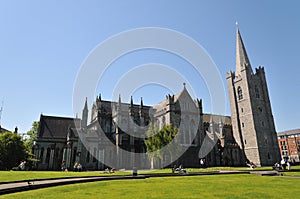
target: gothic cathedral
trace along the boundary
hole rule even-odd
[[[122,168],[131,169],[137,165],[141,168],[159,168],[182,164],[187,167],[200,167],[199,161],[204,159],[207,166],[241,166],[248,162],[252,162],[258,166],[272,165],[280,159],[279,149],[267,86],[264,67],[256,68],[254,74],[238,28],[236,32],[236,71],[227,73],[228,94],[230,99],[231,117],[203,113],[202,100],[192,99],[184,84],[183,90],[175,95],[167,95],[165,100],[153,106],[144,106],[142,98],[140,104],[134,104],[132,98],[129,104],[122,102],[120,96],[118,102],[102,100],[98,95],[91,109],[90,122],[88,118],[89,112],[86,100],[81,118],[67,118],[41,115],[37,137],[34,147],[34,154],[39,161],[34,165],[37,170],[58,170],[62,162],[71,170],[76,163],[81,163],[84,170],[101,170],[110,166],[118,169]],[[174,152],[179,148],[184,149],[183,154],[179,154],[177,158],[167,154],[155,163],[149,160],[145,143],[143,127],[147,126],[150,122],[157,124],[158,128],[171,124],[176,127],[182,126],[178,131],[177,148],[172,148]],[[204,155],[198,153],[203,143],[204,138],[210,138],[209,143],[213,143]],[[216,138],[212,133],[216,128],[219,132]]]

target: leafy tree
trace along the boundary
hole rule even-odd
[[[153,162],[159,160],[157,159],[163,160],[164,155],[169,155],[171,158],[171,163],[173,160],[173,155],[178,153],[180,150],[180,148],[175,138],[178,133],[178,129],[177,128],[172,126],[173,125],[167,125],[165,126],[160,130],[159,131],[157,125],[151,123],[147,132],[148,139],[144,141],[147,148],[147,153],[151,161],[152,166],[153,168]]]
[[[0,135],[0,152],[1,150],[0,157],[0,169],[8,170],[13,168],[13,167],[18,165],[21,161],[26,159],[27,157],[26,149],[21,137],[19,134],[10,132],[6,132],[1,134]]]
[[[27,137],[25,141],[25,145],[27,154],[27,166],[28,164],[30,168],[32,166],[33,162],[37,161],[37,160],[32,153],[33,149],[33,146],[35,139],[36,141],[38,129],[39,125],[39,123],[38,121],[34,121],[31,128],[27,133]]]
[[[31,153],[33,145],[33,144],[37,137],[37,133],[39,125],[39,122],[38,121],[34,121],[32,124],[32,127],[31,128],[27,133],[28,136],[26,140],[26,147]]]

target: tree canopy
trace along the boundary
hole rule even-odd
[[[173,125],[167,125],[165,126],[160,130],[159,131],[157,125],[151,123],[147,132],[148,139],[144,141],[147,148],[147,153],[151,161],[159,159],[163,161],[164,155],[169,155],[172,161],[174,153],[175,155],[179,149],[179,145],[170,144],[170,143],[178,140],[175,138],[178,132],[178,128],[171,126]]]
[[[31,152],[33,145],[33,144],[37,137],[37,133],[39,125],[39,122],[38,121],[34,121],[32,124],[32,125],[31,129],[27,132],[28,138],[26,140],[26,148]]]
[[[1,150],[0,157],[0,169],[4,170],[8,170],[11,169],[16,166],[23,160],[28,157],[27,156],[26,148],[25,146],[20,135],[16,133],[9,132],[5,132],[5,133],[0,134],[0,152]]]

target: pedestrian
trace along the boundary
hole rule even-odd
[[[203,168],[204,168],[204,163],[203,159],[200,159],[200,167]]]
[[[20,165],[19,166],[19,170],[25,170],[25,167],[26,161],[21,161]]]
[[[291,168],[291,164],[288,160],[287,162],[288,170],[292,169]]]
[[[281,165],[284,171],[285,169],[286,171],[286,160],[285,162],[284,157],[281,161]]]
[[[66,169],[65,161],[63,161],[61,165],[61,171],[65,171]]]
[[[82,170],[82,166],[79,162],[77,168],[78,172],[81,172]]]
[[[74,165],[73,169],[74,167],[73,171],[75,172],[78,171],[78,162],[75,162]]]

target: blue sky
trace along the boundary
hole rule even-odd
[[[298,59],[300,51],[300,14],[298,10],[300,6],[299,1],[240,1],[236,0],[220,1],[137,1],[26,1],[8,1],[0,0],[0,65],[1,69],[0,86],[0,100],[4,102],[1,123],[3,127],[13,130],[15,126],[19,126],[19,132],[24,133],[29,130],[33,121],[38,120],[41,113],[48,115],[73,116],[72,103],[73,88],[75,80],[81,65],[92,50],[100,43],[111,36],[130,29],[144,27],[159,27],[172,29],[183,33],[194,39],[205,48],[219,69],[226,88],[226,71],[235,70],[235,22],[239,21],[239,27],[253,68],[261,65],[265,67],[273,113],[277,131],[300,128],[300,109],[298,103],[300,99],[300,82],[299,78],[300,66]],[[145,63],[154,62],[180,66],[183,72],[187,66],[182,60],[163,52],[150,52],[146,51],[133,53],[119,60],[113,72],[117,73],[122,65],[129,66],[135,66]],[[156,85],[141,88],[134,95],[135,103],[142,96],[145,104],[154,104],[162,100],[169,91]],[[205,112],[210,112],[210,100],[207,92],[204,88],[196,91],[196,96],[203,99]],[[109,87],[103,84],[98,86],[105,89],[96,91],[102,94],[102,98],[110,100]],[[182,88],[181,82],[178,89]],[[227,110],[228,116],[231,111]]]

